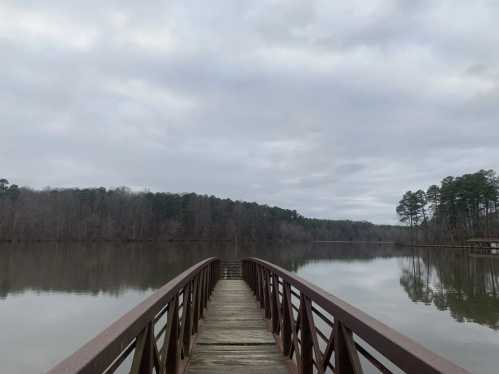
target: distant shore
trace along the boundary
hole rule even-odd
[[[312,242],[312,243],[323,244],[373,244],[388,245],[392,245],[396,244],[395,242],[391,241],[368,241],[354,240],[350,241],[338,240],[317,240]]]
[[[221,242],[226,243],[231,242],[235,242],[234,239],[100,239],[78,240],[40,239],[30,239],[26,240],[12,239],[0,239],[0,244],[19,243],[176,243],[199,242]],[[314,241],[279,241],[284,244],[300,242],[314,244],[347,244],[388,245],[398,247],[438,248],[449,248],[470,249],[474,246],[457,243],[440,243],[436,244],[424,243],[406,243],[391,241],[370,241],[354,240],[350,241],[340,240],[316,240]],[[257,241],[241,241],[239,244],[259,242]]]
[[[389,245],[393,245],[399,247],[411,247],[434,248],[455,248],[468,249],[473,248],[473,246],[456,243],[440,243],[436,244],[422,243],[407,243],[388,241],[358,241],[354,240],[352,241],[313,241],[313,243],[322,244],[368,244]]]

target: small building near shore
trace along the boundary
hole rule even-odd
[[[485,251],[491,254],[499,254],[499,238],[473,238],[468,240],[468,243],[470,243],[474,249]]]

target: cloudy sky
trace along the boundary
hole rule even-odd
[[[314,217],[364,219],[379,223],[396,223],[395,206],[404,190],[424,188],[448,175],[456,175],[484,168],[499,168],[499,0],[248,1],[109,1],[1,0],[0,5],[0,174],[13,182],[38,188],[49,186],[125,186],[156,191],[197,192],[282,206]]]

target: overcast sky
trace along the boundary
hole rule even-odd
[[[20,185],[36,187],[121,186],[158,191],[205,193],[296,209],[306,216],[341,219],[369,220],[378,223],[396,223],[395,206],[404,191],[438,183],[443,177],[492,168],[499,171],[499,0],[310,1],[130,1],[4,0],[0,1],[0,175]]]

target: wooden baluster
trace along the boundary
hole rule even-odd
[[[323,359],[318,340],[316,328],[312,310],[311,301],[308,297],[305,297],[306,301],[305,303],[306,319],[308,323],[309,329],[311,335],[315,359],[318,369],[318,374],[324,374],[324,370],[322,366]]]
[[[179,361],[178,338],[178,326],[179,322],[178,313],[178,294],[170,302],[168,308],[167,327],[164,344],[163,343],[161,359],[162,359],[161,365],[165,374],[177,374]]]
[[[258,285],[257,278],[257,272],[256,264],[248,263],[247,263],[249,275],[251,277],[253,285],[253,291],[255,294],[256,296],[257,292],[257,283]]]
[[[154,364],[153,359],[153,342],[154,338],[152,326],[152,322],[149,322],[146,327],[137,338],[135,350],[132,364],[130,374],[151,374],[153,369]]]
[[[212,269],[213,273],[213,288],[214,288],[219,279],[219,275],[217,269],[217,264],[215,263]]]
[[[241,271],[242,277],[246,282],[250,288],[252,291],[253,289],[253,287],[252,280],[247,269],[247,265],[243,260],[241,263]]]
[[[216,264],[214,264],[214,266],[212,268],[212,280],[211,291],[212,293],[215,287],[218,280],[218,276],[216,270]]]
[[[260,304],[260,308],[263,308],[264,306],[263,287],[263,277],[262,270],[261,266],[257,266],[257,280],[258,284],[257,289],[257,300],[258,300]]]
[[[291,308],[291,300],[290,285],[283,281],[283,297],[282,301],[283,311],[283,319],[282,334],[283,352],[286,356],[290,355],[292,343],[292,315],[290,314]]]
[[[193,308],[192,306],[193,312],[193,319],[192,330],[193,334],[197,333],[199,328],[199,275],[198,275],[194,278],[193,285],[193,294],[192,298]]]
[[[260,309],[263,309],[263,283],[262,270],[261,266],[257,266],[256,271],[257,271],[256,276],[257,274],[257,280],[258,284],[256,297],[260,304]]]
[[[256,296],[258,293],[258,277],[257,268],[256,264],[251,264],[249,268],[250,273],[253,279],[253,284],[254,282],[253,288],[254,286],[253,290]]]
[[[204,316],[203,300],[204,286],[204,274],[205,273],[201,272],[199,278],[199,287],[198,291],[199,295],[199,314],[200,318],[203,318]]]
[[[327,368],[333,352],[335,348],[334,347],[334,343],[335,329],[333,324],[333,328],[331,330],[330,336],[323,354],[322,369],[325,371]]]
[[[279,289],[278,276],[274,273],[272,276],[272,329],[273,333],[279,333],[280,329],[280,317],[279,294]]]
[[[151,331],[151,335],[153,354],[153,362],[156,373],[157,374],[162,373],[160,359],[160,355],[158,349],[156,340],[154,337],[154,328],[152,328]]]
[[[212,280],[213,282],[212,275],[212,269],[210,265],[207,269],[207,275],[208,279],[207,286],[207,301],[208,301],[211,294],[212,286]]]
[[[205,268],[205,282],[204,286],[205,290],[204,291],[203,308],[206,308],[207,306],[209,295],[209,268]]]
[[[261,270],[261,284],[262,290],[261,288],[262,296],[262,304],[265,312],[267,300],[266,287],[266,271],[264,267],[262,267]]]
[[[288,288],[288,295],[289,305],[288,310],[291,317],[292,337],[292,341],[293,343],[288,357],[292,358],[294,353],[296,360],[296,365],[298,368],[301,367],[301,360],[300,347],[298,339],[298,332],[300,328],[300,310],[298,311],[296,321],[294,319],[292,305],[292,301],[291,290],[292,289]]]
[[[267,317],[267,312],[266,312],[268,308],[267,307],[268,302],[266,278],[266,269],[262,267],[262,274],[261,272],[262,278],[262,297],[264,313],[265,317]]]
[[[308,320],[306,303],[310,301],[301,293],[300,300],[300,315],[301,345],[301,364],[299,367],[299,374],[312,374],[314,365],[313,364],[313,346],[312,333],[310,329],[310,324]]]
[[[270,279],[270,275],[268,270],[265,270],[265,318],[270,319],[271,317],[271,293],[270,295],[271,290]]]
[[[351,331],[339,321],[335,321],[334,327],[335,335],[335,367],[336,371],[335,374],[362,374],[363,370],[359,358],[353,339],[353,336]]]
[[[246,262],[243,263],[244,267],[244,273],[245,279],[247,279],[253,292],[256,294],[255,278],[255,274],[253,271],[253,264]]]
[[[190,281],[184,289],[183,306],[182,323],[181,341],[183,345],[183,356],[185,357],[190,355],[190,351],[192,331],[192,318],[191,295],[191,283]]]
[[[250,288],[254,291],[253,282],[250,272],[248,270],[248,265],[246,262],[242,262],[241,266],[243,279],[247,282]]]
[[[206,291],[205,282],[205,274],[204,270],[202,270],[200,276],[200,293],[199,308],[200,318],[204,318],[204,307],[205,289]]]
[[[210,268],[211,276],[211,280],[212,278],[211,284],[210,295],[211,295],[215,287],[218,280],[218,278],[216,274],[216,270],[214,266]]]
[[[216,285],[220,279],[220,274],[218,270],[218,263],[216,263],[214,268],[215,274],[215,281],[213,287],[214,289]]]

